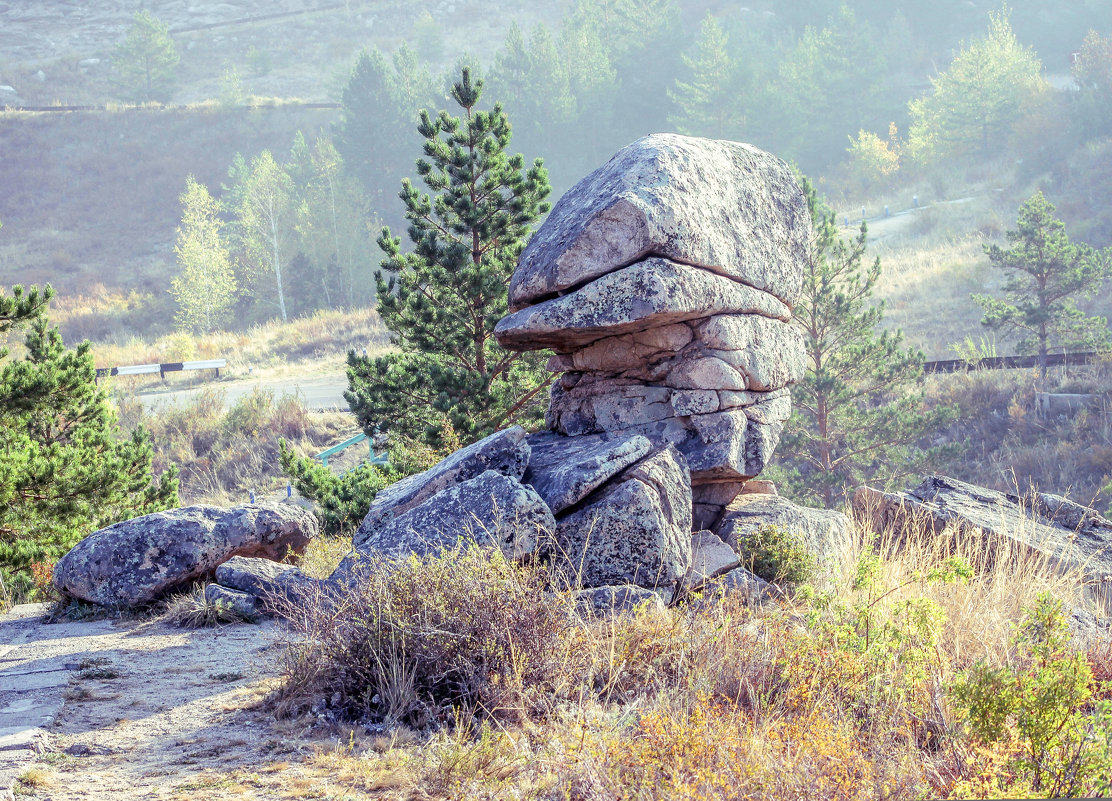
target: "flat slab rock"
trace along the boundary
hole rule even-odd
[[[53,575],[54,586],[62,594],[108,607],[123,608],[147,604],[212,574],[218,566],[234,556],[248,556],[280,561],[290,553],[300,553],[320,529],[313,513],[294,504],[263,505],[249,504],[226,509],[201,504],[152,514],[124,521],[90,534],[57,562]]]
[[[220,586],[247,594],[257,600],[258,610],[269,613],[285,612],[301,603],[311,600],[319,592],[319,582],[293,566],[264,559],[241,557],[236,556],[221,565],[215,570],[215,580]]]
[[[772,293],[792,305],[800,289],[811,223],[802,192],[786,162],[746,144],[668,134],[651,134],[623,148],[604,165],[581,180],[560,198],[522,255],[509,287],[510,307],[516,310],[654,254],[684,263],[706,267],[738,281]]]
[[[588,499],[585,505],[557,521],[554,547],[549,555],[568,575],[571,583],[587,587],[628,584],[651,588],[671,587],[686,576],[691,560],[691,502],[690,475],[683,457],[671,446],[644,459]]]
[[[600,435],[572,437],[546,432],[530,435],[527,439],[531,450],[530,463],[522,481],[535,489],[554,514],[558,514],[582,500],[605,482],[648,454],[652,447],[648,439],[639,435]]]
[[[707,270],[656,257],[649,258],[602,276],[571,293],[524,308],[501,319],[495,329],[495,336],[502,346],[512,350],[535,350],[551,347],[560,350],[573,350],[605,337],[637,332],[690,320],[724,314],[754,314],[785,321],[790,320],[790,307],[770,293],[737,282]]]
[[[854,511],[879,531],[891,531],[899,535],[913,536],[922,531],[940,533],[949,527],[960,537],[989,535],[1048,556],[1051,562],[1065,570],[1079,570],[1087,582],[1087,594],[1107,609],[1112,607],[1112,590],[1108,586],[1112,571],[1112,523],[1091,509],[1050,493],[1034,493],[1024,498],[966,483],[946,476],[936,475],[927,478],[916,488],[903,492],[886,493],[869,487],[861,487],[854,494],[852,504]],[[990,539],[987,543],[990,550],[998,545]]]
[[[684,581],[684,587],[691,591],[697,590],[714,578],[740,566],[740,561],[733,549],[712,531],[704,530],[692,534],[692,554],[691,565]]]
[[[519,481],[523,476],[530,460],[530,447],[526,439],[525,430],[520,426],[513,426],[492,434],[455,452],[428,470],[403,479],[379,491],[353,538],[353,547],[360,548],[374,532],[444,489],[476,477],[490,469]]]
[[[374,530],[357,550],[375,552],[390,557],[421,556],[433,554],[470,542],[483,546],[499,547],[509,559],[520,560],[534,553],[539,544],[550,540],[556,524],[552,512],[534,489],[494,470],[488,470],[474,478],[452,485]]]
[[[816,559],[820,567],[835,570],[843,566],[852,553],[853,529],[848,516],[835,510],[817,509],[798,505],[778,495],[755,494],[741,494],[728,505],[716,531],[725,543],[739,553],[743,548],[745,539],[752,536],[764,525],[772,525],[784,531],[798,534],[806,548]]]

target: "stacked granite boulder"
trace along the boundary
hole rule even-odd
[[[358,581],[360,567],[371,554],[429,553],[468,540],[501,548],[509,557],[546,560],[572,587],[613,588],[585,593],[585,601],[644,598],[643,587],[664,595],[735,567],[739,560],[711,529],[745,483],[767,465],[791,406],[787,388],[803,374],[802,339],[790,324],[790,308],[800,289],[810,221],[797,181],[782,161],[746,145],[661,134],[637,140],[563,196],[524,252],[510,285],[511,313],[498,324],[495,336],[508,349],[554,349],[549,369],[562,374],[551,390],[546,431],[530,435],[515,426],[464,449],[430,470],[380,492],[354,539],[354,551],[332,577],[341,584]]]
[[[585,435],[644,436],[654,450],[672,444],[690,469],[695,528],[712,528],[747,480],[759,474],[771,456],[790,411],[788,388],[803,375],[805,356],[801,336],[790,322],[791,305],[800,292],[810,230],[808,213],[795,177],[785,163],[748,145],[658,133],[634,142],[563,196],[524,252],[508,289],[512,313],[499,323],[495,336],[510,349],[554,349],[549,368],[562,374],[552,389],[546,421],[552,432],[574,439]]]
[[[509,287],[511,313],[497,325],[496,338],[511,350],[553,349],[550,369],[561,374],[550,392],[546,431],[530,434],[516,425],[469,445],[428,470],[379,491],[353,540],[353,549],[327,581],[315,580],[261,548],[225,548],[197,562],[187,577],[216,574],[207,596],[247,615],[287,611],[314,597],[338,597],[365,579],[367,570],[391,569],[394,559],[444,552],[468,544],[499,549],[511,560],[537,560],[551,565],[554,581],[579,590],[580,605],[593,609],[661,602],[725,574],[718,586],[758,598],[766,585],[739,565],[735,542],[769,513],[734,498],[766,466],[790,411],[789,386],[802,376],[804,362],[802,339],[790,324],[791,305],[800,291],[810,228],[804,198],[787,164],[747,145],[657,133],[632,143],[563,196],[524,252]],[[54,574],[60,589],[83,598],[77,583],[64,568]],[[138,571],[126,563],[125,579]],[[140,538],[123,539],[125,550]]]

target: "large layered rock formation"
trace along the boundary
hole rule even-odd
[[[529,435],[516,426],[459,451],[440,465],[378,494],[354,541],[355,550],[333,576],[340,585],[356,582],[369,557],[427,553],[469,541],[499,547],[510,557],[546,559],[571,587],[641,586],[669,598],[739,566],[729,546],[712,529],[744,484],[766,466],[790,411],[788,387],[803,375],[803,340],[790,323],[791,306],[800,291],[810,222],[803,196],[787,164],[747,145],[660,134],[633,142],[562,197],[524,252],[510,284],[511,313],[495,328],[499,342],[512,350],[553,349],[550,369],[561,374],[550,392],[546,432]],[[592,597],[642,597],[617,590]],[[482,503],[470,486],[484,481]]]
[[[767,595],[765,585],[745,570],[726,535],[741,531],[740,511],[718,523],[743,486],[767,465],[790,411],[789,386],[802,376],[805,361],[801,338],[790,323],[791,306],[800,291],[810,222],[803,195],[786,163],[746,145],[658,133],[632,143],[563,196],[524,252],[509,288],[511,313],[497,325],[496,338],[511,350],[553,349],[550,369],[561,374],[550,392],[546,431],[529,434],[516,425],[460,450],[436,466],[379,492],[353,539],[353,550],[325,583],[259,559],[234,559],[218,570],[209,595],[246,615],[279,610],[315,593],[334,598],[395,559],[437,553],[470,544],[499,549],[510,559],[539,559],[551,565],[554,579],[579,592],[584,607],[629,606],[650,597],[660,604],[724,575],[719,587],[741,589],[754,599]],[[212,549],[174,573],[173,582],[212,571],[232,556],[269,556],[232,547]],[[119,603],[165,591],[169,578],[147,592],[127,595],[114,587],[100,602]],[[63,590],[85,598],[64,563],[55,580]],[[122,559],[112,537],[104,535],[112,559]],[[146,568],[128,563],[124,573],[143,573]]]
[[[495,336],[510,349],[554,349],[549,368],[562,374],[552,389],[546,421],[551,431],[569,438],[598,434],[644,437],[654,449],[674,445],[690,469],[695,528],[711,528],[747,480],[759,474],[771,456],[790,411],[788,387],[802,376],[805,356],[800,333],[790,324],[790,311],[800,289],[810,221],[798,185],[785,163],[747,145],[657,133],[632,143],[562,197],[526,249],[509,287],[513,312],[499,323]]]

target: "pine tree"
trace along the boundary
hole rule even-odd
[[[287,169],[293,183],[296,197],[296,227],[299,249],[308,261],[308,269],[299,278],[309,294],[308,300],[317,299],[316,303],[302,304],[300,308],[352,306],[370,301],[364,290],[370,270],[369,255],[373,246],[367,225],[368,211],[366,201],[358,181],[346,171],[342,159],[332,143],[326,137],[319,137],[310,148],[303,135],[298,131]]]
[[[737,67],[730,53],[729,42],[726,33],[713,15],[708,14],[703,20],[693,56],[683,55],[683,62],[690,74],[690,81],[675,80],[675,88],[668,92],[678,111],[671,119],[680,132],[715,138],[732,138],[740,126],[740,99],[735,80]]]
[[[333,129],[334,143],[349,171],[361,182],[368,197],[380,205],[387,187],[395,186],[401,175],[401,168],[404,163],[404,146],[411,132],[411,123],[402,112],[393,83],[390,66],[382,52],[364,50],[360,54],[342,93],[340,119]]]
[[[988,34],[966,45],[946,71],[932,80],[931,92],[909,104],[910,119],[909,146],[912,156],[921,163],[928,164],[970,155],[985,156],[1000,149],[1002,140],[1009,136],[1026,106],[1048,87],[1041,73],[1041,63],[1033,50],[1018,43],[1005,10],[991,13]]]
[[[168,469],[156,482],[152,477],[152,454],[148,436],[140,427],[128,438],[119,431],[114,413],[102,389],[97,386],[89,343],[67,350],[56,327],[49,326],[42,307],[52,294],[51,290],[23,292],[18,286],[10,298],[0,297],[0,317],[7,326],[26,324],[25,357],[6,361],[0,369],[0,573],[25,575],[33,562],[52,563],[88,533],[120,520],[177,505],[177,471]]]
[[[190,175],[180,199],[183,209],[182,221],[177,231],[177,241],[174,249],[181,271],[171,282],[171,291],[179,305],[177,319],[180,325],[201,333],[212,331],[229,319],[235,298],[236,283],[229,252],[222,238],[223,223],[219,215],[219,204],[204,185],[199,183]]]
[[[839,236],[833,212],[820,200],[809,180],[802,183],[814,225],[801,298],[792,314],[803,331],[808,363],[804,378],[792,391],[793,411],[777,451],[778,464],[772,475],[790,488],[791,497],[832,508],[855,486],[866,481],[888,484],[943,456],[939,449],[920,449],[916,444],[924,434],[950,421],[955,413],[949,408],[923,409],[922,353],[903,347],[901,332],[876,331],[884,316],[884,305],[870,299],[882,271],[879,259],[864,267],[868,229],[863,222],[858,237],[848,242]]]
[[[540,354],[519,354],[502,349],[492,336],[495,325],[507,310],[507,284],[533,223],[548,210],[549,179],[540,159],[527,169],[522,156],[506,154],[512,129],[499,103],[488,112],[477,109],[483,86],[465,67],[451,94],[463,112],[460,118],[443,111],[435,118],[422,110],[418,130],[424,138],[424,158],[417,161],[417,172],[435,196],[420,193],[406,178],[401,193],[414,251],[403,254],[400,240],[384,227],[378,243],[386,255],[376,281],[380,314],[401,352],[370,359],[348,354],[348,402],[367,433],[379,427],[439,446],[447,423],[467,443],[514,421],[537,415],[535,399],[545,385]]]
[[[972,297],[986,311],[982,322],[985,326],[1021,336],[1019,351],[1038,354],[1040,379],[1046,380],[1048,352],[1052,349],[1108,348],[1110,340],[1106,319],[1085,315],[1076,305],[1077,299],[1093,297],[1112,273],[1112,262],[1107,255],[1084,244],[1071,244],[1062,222],[1054,218],[1055,207],[1039,191],[1025,202],[1018,211],[1017,230],[1008,231],[1006,235],[1013,247],[1005,249],[995,244],[984,247],[992,263],[1007,272],[1004,301],[981,294]]]
[[[145,10],[136,13],[124,41],[117,46],[114,64],[122,81],[136,97],[147,101],[167,99],[174,83],[174,70],[180,60],[168,31],[168,26]]]

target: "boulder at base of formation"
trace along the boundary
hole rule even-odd
[[[151,514],[115,524],[87,536],[54,566],[53,584],[62,595],[116,609],[146,604],[211,576],[218,566],[235,556],[259,557],[279,561],[291,553],[300,554],[320,529],[313,513],[294,505],[264,505],[250,504],[225,509],[200,504]]]

